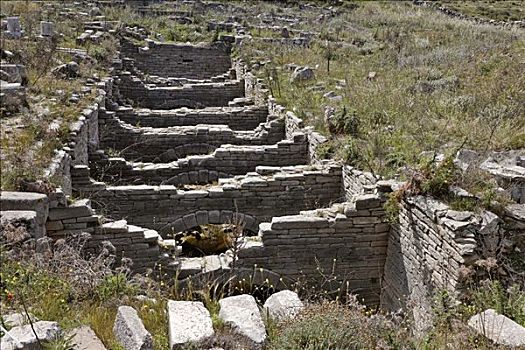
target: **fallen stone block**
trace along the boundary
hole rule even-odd
[[[198,342],[214,335],[214,332],[209,311],[204,306],[202,302],[180,301],[174,301],[170,300],[168,303],[169,339],[170,349],[175,349],[189,342]]]
[[[292,318],[298,314],[304,307],[303,303],[301,301],[296,293],[292,291],[287,290],[283,290],[270,296],[266,301],[264,305],[264,309],[272,319],[279,320],[288,318]]]
[[[487,309],[487,310],[471,317],[468,322],[469,326],[479,333],[498,344],[516,347],[525,346],[525,328],[507,317],[499,314],[494,309]]]
[[[36,350],[40,349],[38,342],[31,325],[24,325],[15,327],[9,330],[9,334],[2,337],[0,345],[0,349],[5,350],[23,349],[24,350]],[[60,335],[61,330],[57,322],[43,321],[39,321],[32,324],[36,334],[41,342],[51,340]]]
[[[94,331],[88,326],[84,325],[76,328],[71,331],[73,335],[72,341],[75,345],[72,350],[106,350],[106,347],[104,345],[96,335]]]
[[[219,318],[223,320],[227,325],[231,326],[234,331],[248,338],[258,344],[263,343],[266,339],[266,330],[257,304],[254,298],[250,295],[241,295],[224,298],[219,301],[220,307]]]
[[[122,345],[125,350],[153,350],[153,339],[150,333],[145,328],[136,310],[128,306],[119,306],[113,329],[114,334],[119,343]]]

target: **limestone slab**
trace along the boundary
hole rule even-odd
[[[287,290],[283,290],[270,296],[266,301],[264,305],[264,309],[268,314],[271,317],[276,320],[279,320],[289,318],[293,318],[299,312],[303,309],[304,306],[299,297],[295,292]]]
[[[114,334],[117,340],[121,343],[125,350],[153,350],[153,340],[151,335],[145,328],[136,310],[128,306],[119,306],[113,329]]]
[[[104,345],[96,335],[95,333],[89,326],[83,325],[72,330],[73,337],[72,341],[75,345],[72,350],[106,350],[106,347]]]
[[[233,296],[222,299],[219,301],[220,307],[219,317],[227,324],[231,326],[234,331],[248,338],[254,342],[259,344],[264,342],[266,339],[266,332],[264,323],[260,314],[258,306],[254,298],[250,295],[241,295],[237,296]]]
[[[168,300],[168,306],[169,337],[170,349],[175,349],[180,346],[189,342],[198,342],[209,337],[213,336],[214,332],[211,317],[209,312],[204,306],[202,302],[182,301],[178,301]]]
[[[0,349],[5,350],[17,349],[30,350],[35,350],[39,349],[38,342],[31,325],[25,325],[16,327],[9,330],[9,335],[5,335],[1,340]],[[40,341],[51,340],[60,334],[61,330],[57,322],[43,321],[38,321],[32,325]]]
[[[479,333],[485,336],[496,343],[514,347],[525,346],[525,328],[504,315],[500,315],[494,309],[487,309],[487,310],[471,317],[468,322],[468,325]]]

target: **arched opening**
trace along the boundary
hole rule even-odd
[[[228,250],[234,248],[235,243],[238,238],[248,235],[250,233],[243,226],[230,223],[231,224],[210,224],[200,225],[190,229],[174,234],[175,243],[182,247],[181,255],[185,257],[194,257],[224,253]]]
[[[220,210],[207,211],[203,210],[186,215],[172,223],[164,227],[159,231],[163,237],[167,238],[174,239],[177,246],[182,246],[182,257],[199,257],[207,255],[221,254],[235,247],[235,243],[239,238],[256,235],[258,231],[258,220],[254,217],[250,215],[226,210],[218,211]]]

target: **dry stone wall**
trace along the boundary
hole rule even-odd
[[[164,110],[136,109],[121,107],[116,114],[117,118],[131,125],[139,125],[143,127],[148,127],[163,128],[177,126],[194,126],[199,124],[216,125],[226,125],[233,130],[253,130],[261,123],[267,122],[268,114],[268,108],[264,106],[255,105],[257,106],[235,107],[210,107],[196,110],[184,108],[173,110]]]
[[[373,193],[376,188],[377,179],[372,173],[366,172],[361,171],[353,167],[349,166],[343,166],[343,180],[346,198],[347,201],[349,201],[357,195]]]
[[[248,68],[244,62],[240,60],[234,62],[233,67],[237,77],[242,77],[245,83],[245,96],[253,100],[256,105],[267,105],[269,91],[264,84],[262,80],[257,78],[253,73],[248,70]]]
[[[522,250],[525,224],[525,216],[522,205],[515,205],[507,208],[507,214],[501,219],[494,213],[483,211],[479,214],[451,210],[448,205],[428,197],[416,196],[403,200],[399,215],[399,223],[392,226],[388,246],[381,297],[381,303],[384,308],[394,311],[409,306],[419,330],[423,330],[431,326],[433,318],[432,299],[436,292],[446,290],[453,297],[461,297],[466,268],[473,267],[476,260],[491,257],[498,259],[502,255],[518,253]]]
[[[112,247],[109,252],[115,254],[117,262],[124,258],[131,258],[133,263],[132,270],[140,273],[155,267],[160,255],[160,249],[158,243],[160,237],[156,231],[150,230],[127,224],[124,220],[114,222],[106,221],[92,209],[90,199],[84,199],[78,200],[68,205],[64,193],[55,193],[49,209],[45,225],[47,236],[55,240],[66,239],[74,235],[81,235],[87,232],[90,236],[85,248],[87,253],[97,254],[101,247],[110,243]]]
[[[209,45],[204,45],[198,46],[186,44],[165,44],[147,40],[147,46],[141,47],[135,45],[125,38],[121,40],[122,53],[126,56],[135,60],[135,66],[146,74],[170,77],[188,78],[195,79],[204,79],[222,74],[230,69],[232,65],[230,54],[230,48],[223,43],[219,42]]]
[[[318,164],[322,162],[322,160],[319,156],[317,150],[319,146],[328,141],[328,139],[319,133],[314,131],[312,127],[305,127],[303,120],[298,117],[292,112],[287,110],[282,106],[277,104],[274,98],[270,96],[268,99],[268,106],[270,115],[276,115],[285,120],[285,134],[287,138],[291,138],[294,133],[299,132],[305,133],[308,137],[308,150],[309,162],[313,164]]]
[[[240,250],[236,266],[249,268],[258,267],[270,270],[290,280],[302,280],[311,285],[321,286],[334,292],[339,288],[356,293],[369,305],[378,305],[390,227],[386,220],[383,206],[384,200],[379,194],[356,196],[354,201],[335,205],[330,208],[303,212],[297,215],[275,217],[269,222],[260,224],[261,245],[252,244]]]
[[[122,122],[116,117],[114,112],[106,112],[99,115],[100,131],[100,147],[119,151],[129,159],[139,159],[143,161],[161,161],[165,162],[172,161],[178,158],[193,154],[206,154],[224,144],[251,145],[267,145],[274,144],[283,139],[284,125],[283,120],[277,119],[270,120],[251,131],[235,131],[224,125],[211,125],[181,126],[166,128],[136,127]]]
[[[229,179],[219,179],[219,185],[199,190],[181,190],[174,186],[149,186],[145,185],[129,186],[107,186],[103,188],[95,188],[90,197],[103,208],[109,217],[124,218],[133,224],[158,230],[164,235],[179,228],[173,226],[178,219],[193,220],[195,213],[199,211],[224,210],[255,216],[259,222],[270,220],[273,216],[291,214],[317,206],[326,206],[335,198],[341,197],[341,168],[337,166],[330,166],[320,169],[310,169],[304,166],[286,168],[270,167],[258,167],[257,172]],[[267,172],[276,173],[269,176]]]
[[[155,109],[171,109],[183,107],[198,108],[228,105],[228,101],[244,96],[244,82],[240,80],[212,83],[187,84],[180,87],[164,86],[158,87],[152,84],[146,85],[140,78],[133,76],[128,72],[123,72],[118,79],[118,84],[119,90],[122,96],[133,101],[135,106],[139,107]]]
[[[257,166],[288,166],[305,164],[307,160],[307,141],[304,134],[296,134],[293,140],[283,140],[274,145],[264,146],[246,146],[224,145],[216,149],[212,154],[191,156],[168,163],[145,163],[129,162],[124,158],[109,158],[103,152],[91,155],[91,175],[101,181],[123,184],[172,184],[176,185],[193,184],[205,184],[216,181],[221,177],[230,177],[234,175],[240,175],[255,171]]]
[[[509,240],[515,252],[520,253],[525,251],[525,204],[514,204],[506,207],[502,219],[505,232],[506,233],[505,238]]]

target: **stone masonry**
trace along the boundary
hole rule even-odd
[[[162,237],[193,229],[200,225],[234,223],[255,236],[245,240],[236,257],[209,256],[181,259],[175,266],[188,277],[213,270],[202,261],[216,261],[216,270],[232,272],[232,267],[251,272],[257,268],[283,281],[306,280],[335,294],[340,287],[358,295],[369,305],[380,305],[388,311],[414,304],[413,315],[421,329],[429,324],[431,315],[430,300],[433,291],[445,289],[456,295],[461,294],[462,282],[459,271],[484,255],[492,235],[501,234],[508,250],[523,251],[525,220],[522,204],[509,205],[500,217],[486,211],[479,214],[453,211],[443,203],[427,197],[407,197],[401,204],[398,224],[390,225],[383,207],[387,193],[393,190],[394,185],[357,169],[319,158],[317,148],[328,140],[308,126],[293,113],[280,106],[242,61],[231,62],[229,46],[223,43],[197,45],[148,43],[144,48],[122,38],[119,58],[114,61],[113,76],[95,84],[99,96],[70,127],[71,132],[64,148],[58,151],[45,175],[61,180],[61,189],[49,195],[1,193],[2,224],[6,219],[23,221],[35,238],[46,236],[58,239],[84,232],[92,234],[87,249],[94,254],[105,240],[113,244],[118,258],[133,258],[135,272],[143,272],[159,263],[160,244],[168,244]],[[502,186],[522,184],[521,165],[517,164],[498,178]],[[522,203],[523,192],[519,186],[512,194]],[[66,197],[72,194],[83,199],[68,203]],[[334,276],[327,285],[326,276]]]

